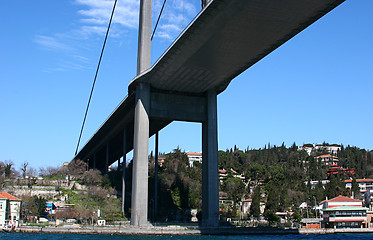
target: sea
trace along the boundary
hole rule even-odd
[[[350,233],[340,234],[309,235],[292,234],[286,235],[220,235],[218,236],[214,235],[192,236],[166,235],[95,235],[73,234],[59,234],[37,233],[0,233],[0,240],[270,240],[308,240],[362,240],[373,239],[373,233],[355,234]]]

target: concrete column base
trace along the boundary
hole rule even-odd
[[[218,174],[218,142],[217,119],[217,93],[213,90],[208,90],[206,98],[206,103],[207,107],[206,116],[207,120],[202,123],[202,197],[202,227],[213,228],[219,226],[219,197]]]
[[[134,155],[133,164],[132,187],[131,210],[131,225],[141,227],[148,226],[148,158],[149,136],[149,119],[148,115],[150,100],[150,89],[149,84],[141,83],[137,86],[136,93],[136,106],[135,111],[134,134]]]

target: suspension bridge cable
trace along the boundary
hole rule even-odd
[[[164,0],[161,10],[159,15],[154,29],[152,34],[151,39],[152,40],[154,36],[156,30],[161,16],[166,2],[166,0]]]
[[[80,133],[76,149],[74,157],[75,156],[76,156],[78,151],[81,138],[85,123],[87,115],[91,100],[94,88],[98,74],[102,58],[106,43],[109,32],[111,25],[115,9],[117,2],[117,0],[115,0],[111,14],[110,20],[108,26],[106,33],[105,39],[103,44],[99,60],[96,71],[93,83],[90,94],[87,106],[84,117]]]

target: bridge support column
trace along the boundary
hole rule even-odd
[[[148,224],[147,220],[148,212],[148,158],[149,136],[149,119],[150,97],[150,88],[149,84],[143,83],[139,83],[136,87],[136,95],[134,127],[134,143],[133,141],[134,151],[132,183],[131,210],[131,225],[140,227]],[[152,0],[140,0],[139,29],[138,48],[137,71],[137,76],[149,68],[150,68],[151,44],[151,28],[152,6]]]
[[[157,132],[155,136],[155,167],[154,172],[155,170],[154,179],[155,184],[154,187],[154,222],[156,221],[158,212],[158,156],[159,148],[158,150],[159,142],[159,132]]]
[[[217,119],[217,94],[215,90],[208,90],[206,98],[207,105],[206,114],[206,121],[202,123],[202,162],[202,227],[217,227],[219,223],[219,197],[218,174],[218,142]]]
[[[110,149],[109,142],[107,142],[106,147],[106,153],[105,168],[105,173],[108,174],[109,162],[109,158],[110,154],[109,156],[110,152],[109,154]]]
[[[125,180],[126,162],[127,144],[127,128],[128,127],[124,126],[123,135],[123,154],[122,171],[122,213],[124,217],[125,211],[125,198],[126,200],[125,191]],[[118,163],[118,167],[119,169],[119,165]]]
[[[135,110],[134,133],[134,155],[133,166],[132,187],[131,210],[131,225],[140,227],[148,224],[147,220],[148,208],[148,158],[149,136],[149,116],[148,116],[150,101],[150,86],[145,83],[140,83],[136,89],[136,105]]]

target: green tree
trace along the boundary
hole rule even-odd
[[[329,180],[331,181],[325,186],[325,192],[326,196],[330,199],[331,198],[337,197],[339,195],[346,195],[347,193],[344,183],[344,181],[342,182],[339,177],[338,175],[331,175]]]
[[[257,186],[254,191],[252,199],[252,203],[250,207],[250,214],[254,216],[255,217],[259,217],[260,215],[260,202],[261,190],[260,186]]]
[[[236,203],[240,201],[246,191],[245,190],[245,186],[241,179],[233,177],[229,177],[224,181],[223,188],[222,190],[228,194],[228,198],[231,199],[236,202]]]
[[[273,211],[269,210],[265,212],[264,215],[269,223],[272,224],[276,223],[280,221],[280,217],[276,215]]]
[[[358,184],[355,178],[353,178],[351,185],[351,193],[352,191],[355,195],[355,196],[359,194],[360,193],[360,189]]]
[[[42,215],[46,215],[44,213],[46,205],[47,200],[42,197],[36,196],[34,196],[33,203],[33,204],[36,208],[36,210],[35,215],[39,217],[44,216]]]

